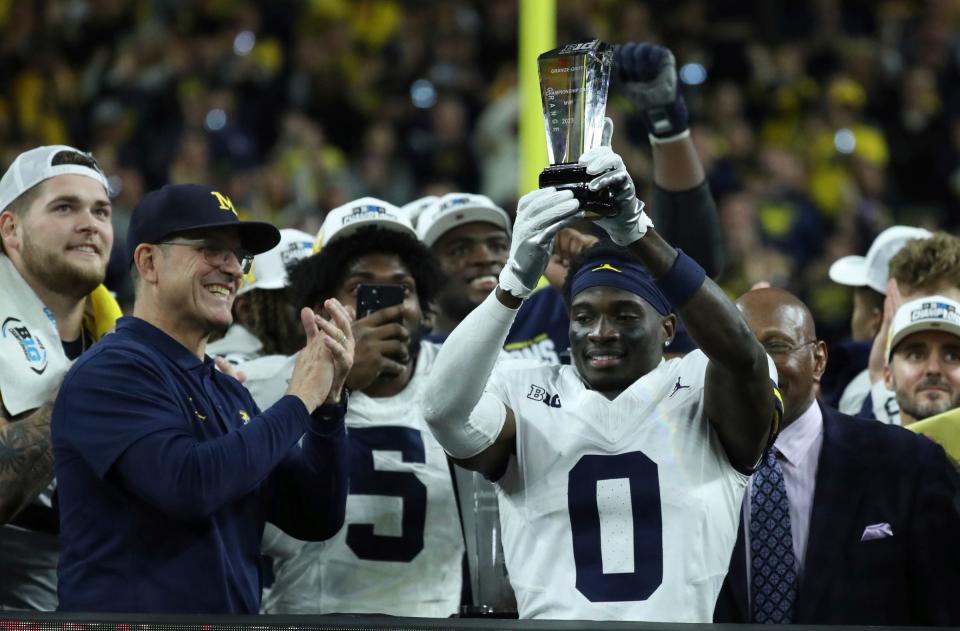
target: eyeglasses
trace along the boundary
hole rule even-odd
[[[806,346],[817,343],[817,340],[809,340],[795,345],[791,345],[783,341],[773,341],[761,343],[767,354],[774,356],[780,356],[790,354]]]
[[[160,245],[175,245],[191,247],[201,252],[209,265],[219,266],[228,263],[231,257],[240,265],[243,274],[247,274],[252,267],[254,256],[248,250],[241,248],[231,248],[220,243],[208,242],[166,241],[157,243]]]

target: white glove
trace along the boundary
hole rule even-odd
[[[523,299],[532,293],[544,271],[552,254],[554,239],[557,232],[583,218],[585,213],[579,207],[579,201],[573,197],[573,192],[569,190],[558,191],[552,187],[530,191],[519,200],[512,240],[510,256],[499,276],[499,286],[515,297]]]
[[[633,180],[627,172],[622,159],[610,146],[613,132],[613,122],[609,117],[605,119],[602,135],[601,146],[589,150],[580,156],[578,163],[585,167],[588,175],[598,175],[587,184],[591,191],[609,189],[615,209],[614,213],[593,221],[606,231],[614,243],[621,246],[626,246],[643,237],[649,227],[653,227],[653,223],[643,210],[644,204],[637,199]]]

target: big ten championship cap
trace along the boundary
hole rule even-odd
[[[66,145],[52,145],[38,147],[22,153],[15,159],[0,180],[0,212],[6,210],[12,202],[24,192],[43,181],[61,175],[80,175],[90,177],[103,185],[105,190],[109,193],[109,187],[106,178],[94,160],[92,155]],[[54,158],[63,151],[80,154],[90,159],[95,168],[79,164],[54,164]]]
[[[421,214],[417,226],[417,231],[420,238],[429,248],[444,234],[459,225],[475,222],[491,223],[505,230],[510,236],[510,219],[506,212],[495,204],[487,196],[465,193],[448,193]]]
[[[889,272],[889,262],[908,241],[915,239],[926,239],[933,235],[928,230],[906,226],[892,226],[879,234],[873,242],[865,256],[846,256],[835,261],[829,269],[829,278],[839,284],[858,287],[867,286],[882,294],[886,294],[886,288]]]
[[[317,251],[334,241],[354,234],[363,228],[372,227],[403,233],[416,238],[416,232],[406,214],[393,204],[371,197],[364,197],[345,204],[330,211],[322,224],[316,240],[315,249]]]
[[[897,345],[913,333],[929,330],[945,331],[960,338],[960,303],[940,295],[934,295],[913,300],[902,305],[895,314],[891,326],[890,339],[887,349],[887,357],[889,362]]]
[[[438,202],[440,198],[434,195],[429,195],[415,200],[400,207],[410,221],[414,228],[417,228],[419,219],[425,211]]]
[[[308,257],[312,254],[314,243],[314,237],[307,233],[296,229],[280,229],[280,243],[270,250],[255,256],[250,272],[244,276],[244,284],[237,293],[241,295],[255,289],[282,289],[288,285],[287,273],[289,268],[301,260]]]
[[[253,221],[241,221],[230,198],[206,185],[198,184],[178,184],[165,186],[158,190],[147,193],[133,211],[127,233],[127,244],[131,263],[136,246],[143,243],[156,244],[173,235],[197,229],[234,227],[238,229],[242,247],[253,254],[261,254],[276,246],[280,240],[280,231],[270,223]]]

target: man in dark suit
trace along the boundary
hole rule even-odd
[[[755,472],[745,497],[741,528],[714,616],[716,622],[800,623],[805,624],[960,625],[960,601],[955,593],[960,581],[960,479],[938,444],[900,428],[850,417],[816,401],[817,385],[827,363],[826,344],[817,340],[812,317],[804,303],[781,289],[761,289],[744,294],[738,302],[748,324],[776,364],[785,405],[782,431]]]

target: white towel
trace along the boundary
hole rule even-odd
[[[0,254],[0,397],[7,412],[14,415],[39,407],[57,390],[71,363],[64,353],[53,315],[21,276],[7,256]]]

